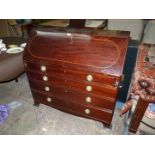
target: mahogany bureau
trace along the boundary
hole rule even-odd
[[[41,103],[60,110],[75,115],[100,121],[106,126],[110,127],[114,111],[119,85],[121,81],[123,68],[129,37],[129,32],[108,31],[89,29],[54,28],[39,28],[34,30],[29,39],[24,54],[24,63],[29,83],[36,106]]]

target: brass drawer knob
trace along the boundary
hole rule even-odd
[[[90,112],[90,109],[85,109],[85,113],[88,114],[90,114],[91,110]]]
[[[52,100],[52,98],[48,97],[47,98],[47,102],[51,102]]]
[[[91,90],[92,92],[92,86],[86,86],[86,90],[90,92]]]
[[[91,101],[91,97],[86,97],[86,99],[85,99],[87,103],[90,103]]]
[[[93,76],[91,75],[87,75],[86,79],[88,80],[86,81],[93,81]]]
[[[45,86],[45,91],[50,91],[50,87],[49,86]]]
[[[47,76],[43,76],[43,80],[46,81],[48,81],[48,77]]]
[[[41,64],[40,70],[41,68],[41,71],[45,72],[46,70],[46,66],[42,65]]]

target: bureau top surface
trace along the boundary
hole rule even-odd
[[[24,60],[28,60],[43,61],[49,63],[54,60],[57,63],[64,63],[69,64],[73,66],[77,66],[85,67],[89,69],[91,68],[95,69],[100,72],[117,76],[121,76],[124,64],[124,59],[125,59],[129,36],[128,33],[115,31],[102,31],[90,29],[69,29],[43,28],[41,29],[36,29],[29,39],[25,51],[24,56]]]

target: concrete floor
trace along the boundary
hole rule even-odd
[[[0,104],[9,104],[12,108],[9,115],[8,119],[4,123],[0,125],[0,134],[3,135],[19,135],[17,134],[23,135],[27,134],[28,135],[35,134],[39,135],[46,134],[58,134],[63,135],[61,134],[70,135],[100,135],[123,134],[124,117],[120,118],[119,115],[119,110],[115,110],[115,111],[112,123],[112,129],[107,128],[103,128],[103,124],[97,121],[92,120],[68,114],[42,104],[38,107],[33,106],[33,100],[30,89],[28,84],[26,75],[24,74],[19,78],[19,82],[17,83],[14,81],[7,83],[0,84]]]

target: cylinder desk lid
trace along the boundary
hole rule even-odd
[[[122,73],[127,47],[128,45],[129,33],[114,31],[100,31],[96,30],[96,31],[89,29],[88,30],[84,29],[79,30],[73,29],[51,29],[53,28],[48,29],[44,28],[45,29],[38,29],[34,31],[33,35],[29,39],[25,52],[24,60],[27,54],[30,58],[30,55],[33,59],[37,59],[41,61],[45,61],[49,62],[52,61],[57,61],[60,63],[68,63],[74,65],[78,65],[89,68],[95,68],[103,73],[110,74],[117,76],[120,76]]]

